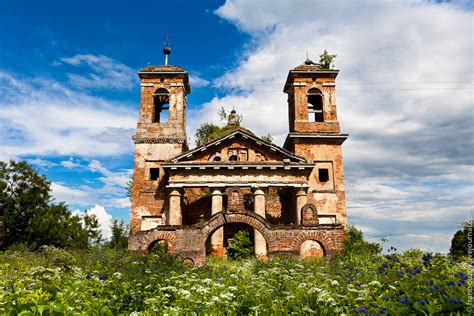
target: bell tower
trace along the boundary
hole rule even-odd
[[[289,131],[283,147],[299,156],[305,157],[311,163],[316,163],[308,184],[308,203],[314,204],[318,210],[318,214],[336,214],[337,219],[342,223],[346,223],[344,176],[342,158],[342,144],[349,135],[340,133],[340,128],[337,116],[335,82],[339,70],[321,68],[321,66],[307,59],[304,64],[290,70],[283,90],[288,96]]]
[[[167,218],[168,204],[166,200],[164,185],[166,176],[161,166],[162,162],[167,161],[187,150],[186,131],[186,97],[190,92],[188,72],[178,66],[168,65],[168,57],[171,52],[170,47],[165,47],[163,51],[165,55],[165,65],[148,66],[138,72],[141,83],[140,112],[135,135],[132,138],[135,144],[134,159],[134,172],[133,176],[131,222],[130,229],[132,234],[141,230],[147,229],[147,225],[153,226],[158,224],[163,225],[167,224]]]

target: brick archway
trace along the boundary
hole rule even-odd
[[[269,225],[263,217],[253,212],[245,211],[241,212],[235,213],[220,212],[214,215],[202,228],[202,238],[201,242],[205,250],[205,242],[214,231],[228,223],[241,223],[246,224],[254,228],[262,234],[266,241],[269,252],[272,252],[276,247],[275,239],[273,235],[271,226]]]
[[[173,254],[176,248],[176,237],[172,232],[160,231],[152,231],[144,238],[148,239],[146,241],[146,251],[149,251],[152,246],[156,242],[160,241],[164,241],[168,242],[169,245],[168,252]]]
[[[291,247],[295,253],[299,251],[302,243],[308,240],[313,240],[318,242],[321,244],[325,256],[332,254],[333,250],[335,247],[334,241],[322,232],[314,231],[303,231],[292,241]]]

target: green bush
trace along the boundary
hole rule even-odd
[[[248,231],[242,230],[236,233],[233,237],[229,239],[229,244],[227,248],[228,255],[230,259],[234,260],[238,260],[252,257],[254,251],[250,237]]]

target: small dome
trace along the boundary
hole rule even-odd
[[[307,58],[304,63],[306,65],[314,65],[315,63],[311,60]]]
[[[166,47],[163,49],[163,52],[165,55],[169,55],[171,52],[171,48],[170,47]]]

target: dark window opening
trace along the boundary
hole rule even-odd
[[[322,122],[324,121],[323,110],[323,97],[322,93],[319,89],[313,88],[309,90],[307,95],[308,97],[307,101],[308,105],[308,120],[311,121],[318,122]]]
[[[215,156],[213,159],[213,161],[221,161],[221,157],[219,156]]]
[[[157,180],[159,177],[159,168],[150,168],[150,180]]]
[[[156,123],[164,123],[168,121],[169,99],[169,93],[166,89],[162,88],[156,90],[153,96],[154,108],[153,122]]]
[[[238,155],[234,155],[236,154],[232,155],[229,157],[229,161],[238,161],[239,159]]]
[[[318,177],[320,182],[328,182],[329,180],[329,170],[327,169],[318,169]]]

